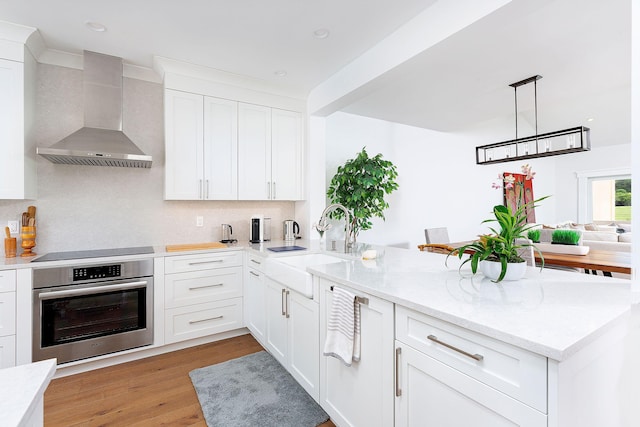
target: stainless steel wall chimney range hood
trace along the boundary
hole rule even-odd
[[[64,164],[150,168],[152,163],[152,157],[143,153],[122,131],[122,59],[94,52],[84,51],[83,91],[84,95],[84,127],[49,147],[37,147],[37,153],[54,163]]]

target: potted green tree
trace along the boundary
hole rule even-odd
[[[518,243],[516,239],[527,239],[527,231],[535,225],[526,223],[527,209],[536,208],[536,203],[547,198],[547,196],[521,205],[513,213],[509,207],[501,205],[494,206],[493,211],[494,218],[486,219],[481,223],[497,222],[500,226],[499,230],[489,226],[492,234],[482,235],[480,239],[455,249],[446,257],[456,254],[461,260],[466,253],[470,256],[462,263],[460,267],[470,262],[472,273],[475,274],[479,268],[485,276],[496,282],[504,280],[517,280],[523,277],[526,270],[526,262],[519,254],[520,248],[532,247],[539,253],[543,266],[544,260],[540,251],[536,246],[530,243]]]
[[[350,210],[353,214],[351,224],[351,234],[350,239],[354,244],[358,233],[362,230],[369,230],[372,226],[371,217],[379,217],[385,220],[384,211],[390,206],[383,197],[398,189],[396,166],[390,161],[383,159],[381,153],[369,158],[365,146],[354,159],[347,160],[344,165],[338,167],[336,172],[331,181],[327,193],[331,203],[338,203]],[[332,218],[340,219],[344,216],[343,212],[336,210],[331,214]]]

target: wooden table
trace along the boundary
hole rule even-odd
[[[597,271],[602,271],[604,275],[611,276],[611,272],[627,274],[631,274],[631,252],[622,252],[599,250],[591,250],[585,255],[577,255],[563,254],[541,251],[544,258],[545,265],[577,268],[584,269],[586,273],[596,274]],[[464,242],[450,243],[448,244],[455,248],[471,243],[471,241]],[[536,261],[540,261],[540,257],[537,251],[534,251]]]
[[[584,269],[586,273],[590,272],[594,274],[597,271],[602,271],[605,275],[610,276],[612,272],[628,274],[631,274],[631,252],[622,252],[599,250],[595,250],[591,249],[587,255],[578,255],[562,254],[547,252],[542,252],[544,259],[545,265],[551,265],[578,268]],[[539,254],[535,252],[536,260],[540,260]]]

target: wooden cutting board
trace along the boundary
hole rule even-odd
[[[216,249],[225,248],[229,247],[226,244],[218,242],[206,242],[204,243],[183,244],[173,245],[166,245],[166,252],[188,251],[193,250]]]

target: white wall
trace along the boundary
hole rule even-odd
[[[578,218],[578,181],[575,173],[582,173],[586,172],[625,168],[631,168],[631,144],[623,144],[594,148],[590,151],[578,153],[568,156],[557,156],[557,170],[556,174],[558,182],[556,190],[556,202],[559,222],[570,219]]]
[[[398,167],[399,190],[388,197],[390,207],[386,212],[386,221],[376,220],[372,230],[361,232],[358,239],[364,243],[397,244],[413,248],[424,241],[424,228],[447,226],[452,241],[467,240],[489,230],[480,222],[491,216],[491,209],[496,204],[502,204],[502,192],[490,187],[503,172],[519,173],[523,162],[512,162],[493,165],[475,165],[475,146],[508,139],[513,123],[489,123],[480,128],[455,134],[437,132],[344,113],[335,113],[326,119],[326,136],[327,186],[338,165],[355,156],[364,145],[371,156],[380,153]],[[552,223],[577,218],[576,171],[598,165],[605,167],[617,167],[630,163],[630,144],[594,150],[590,152],[536,159],[529,161],[536,174],[534,181],[534,197],[549,196],[536,211],[537,222]]]

